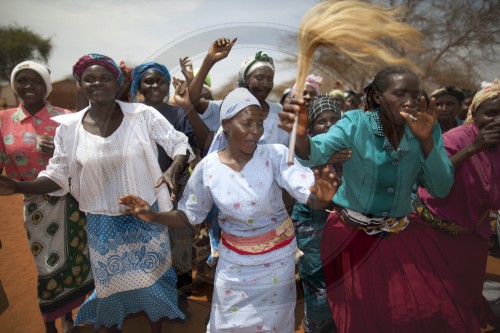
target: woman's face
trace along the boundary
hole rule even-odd
[[[44,81],[40,75],[36,72],[32,70],[28,69],[23,69],[16,74],[14,82],[14,89],[17,93],[19,97],[25,105],[31,105],[39,103],[44,101],[46,92],[46,87]]]
[[[255,150],[258,142],[264,131],[263,123],[264,119],[263,112],[260,106],[255,105],[251,105],[245,108],[232,118],[227,120],[223,120],[223,127],[228,139],[228,143],[247,155],[251,155]]]
[[[324,133],[328,132],[329,128],[335,124],[339,119],[339,118],[336,113],[335,113],[331,111],[325,111],[315,119],[310,128],[310,132],[311,136],[313,136]]]
[[[80,83],[84,96],[92,103],[98,104],[103,103],[108,103],[114,100],[120,87],[112,72],[105,67],[100,65],[92,65],[83,71]]]
[[[401,117],[400,112],[412,112],[417,109],[418,101],[418,97],[420,96],[419,81],[417,77],[411,74],[394,74],[388,77],[388,85],[384,92],[375,92],[374,98],[376,103],[379,105],[382,111],[382,116],[388,117],[391,122],[397,125],[403,125],[406,121]]]
[[[139,91],[144,97],[144,103],[148,105],[154,105],[159,103],[163,103],[167,95],[169,87],[169,84],[165,75],[158,71],[150,69],[141,77]]]
[[[500,97],[493,99],[489,99],[480,104],[479,106],[472,115],[475,123],[480,130],[490,123],[496,121],[500,121]]]
[[[271,68],[267,67],[259,67],[252,72],[246,79],[246,85],[248,89],[257,99],[261,103],[266,100],[269,94],[272,90],[274,85],[274,73]]]
[[[314,99],[317,95],[317,93],[315,89],[310,85],[306,84],[303,93],[303,97],[305,104],[306,107],[309,107],[310,104]]]

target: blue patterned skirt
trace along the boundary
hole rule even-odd
[[[94,292],[79,309],[75,321],[75,325],[93,325],[97,328],[101,326],[110,327],[116,325],[121,329],[124,319],[130,314],[144,312],[153,322],[165,317],[170,319],[179,318],[184,319],[184,315],[177,307],[176,275],[171,263],[170,246],[167,228],[161,224],[145,222],[132,215],[124,215],[112,216],[87,213],[87,230],[91,265],[96,287]],[[153,208],[158,209],[157,204]]]

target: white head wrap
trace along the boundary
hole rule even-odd
[[[230,92],[224,99],[221,104],[220,109],[220,121],[221,125],[218,130],[209,149],[209,153],[220,150],[224,149],[227,145],[227,138],[223,131],[222,125],[222,121],[227,119],[231,119],[241,111],[250,105],[254,105],[261,106],[257,99],[245,88],[239,87]]]
[[[49,68],[44,65],[37,63],[33,61],[24,61],[14,67],[14,69],[11,74],[11,86],[13,90],[17,93],[14,88],[15,78],[18,72],[25,69],[29,69],[34,71],[40,75],[43,80],[45,84],[46,89],[45,100],[49,96],[52,90],[52,86],[50,78],[50,72]]]
[[[256,69],[262,67],[267,67],[271,69],[274,73],[275,71],[274,62],[272,58],[263,51],[258,51],[255,55],[248,58],[240,65],[238,76],[238,84],[240,87],[244,86],[246,78]]]

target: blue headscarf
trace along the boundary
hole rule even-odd
[[[149,70],[153,70],[157,71],[161,73],[165,76],[167,80],[167,84],[170,85],[171,81],[171,77],[169,72],[167,68],[163,65],[155,62],[147,62],[134,68],[132,72],[132,81],[130,89],[130,97],[133,102],[137,102],[137,94],[139,89],[141,77]],[[167,89],[166,101],[168,101],[169,97],[169,93]]]

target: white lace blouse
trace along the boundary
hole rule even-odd
[[[175,130],[171,124],[155,109],[139,103],[125,103],[118,101],[124,115],[122,123],[116,131],[106,138],[94,135],[86,131],[82,125],[82,119],[88,108],[74,114],[59,116],[52,118],[61,124],[56,131],[54,156],[50,159],[48,168],[38,175],[48,177],[61,186],[61,191],[52,194],[60,195],[69,191],[79,201],[81,210],[95,214],[119,215],[125,207],[118,204],[119,197],[128,194],[137,195],[151,204],[158,201],[161,210],[172,210],[167,186],[163,185],[158,189],[154,189],[154,184],[162,175],[157,159],[156,143],[162,146],[171,158],[177,155],[185,155],[187,149],[190,153],[189,161],[194,158],[186,136],[182,133]]]

